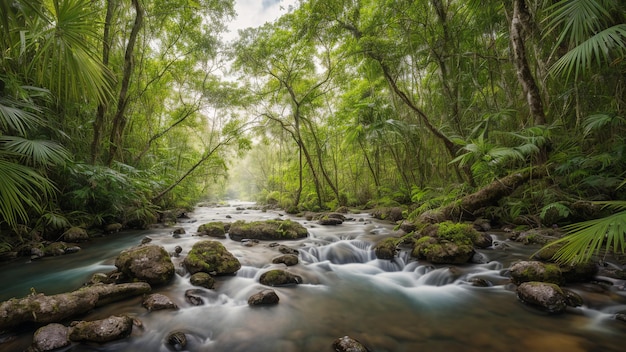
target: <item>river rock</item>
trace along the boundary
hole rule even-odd
[[[463,264],[468,262],[474,255],[474,249],[471,240],[468,242],[442,240],[435,237],[425,236],[416,241],[415,246],[412,252],[412,256],[425,259],[435,264]]]
[[[273,259],[272,263],[276,264],[280,264],[281,263],[286,265],[289,266],[297,265],[299,261],[299,259],[297,255],[291,254],[285,254],[280,256]]]
[[[337,225],[341,225],[343,222],[343,220],[339,218],[324,216],[318,220],[318,223],[321,225],[330,226]]]
[[[266,289],[252,295],[248,299],[248,303],[250,306],[265,305],[271,305],[278,304],[279,298],[275,291],[270,289]]]
[[[181,331],[173,331],[168,334],[166,338],[166,344],[173,348],[174,350],[178,351],[185,350],[185,349],[187,345],[187,338],[185,333]]]
[[[301,277],[286,271],[278,269],[274,269],[263,273],[260,277],[260,283],[264,285],[271,286],[281,286],[299,284],[303,281]]]
[[[181,227],[178,227],[176,228],[171,232],[175,235],[179,235],[186,234],[186,233],[185,229]]]
[[[215,284],[215,280],[212,276],[207,273],[203,272],[197,272],[190,277],[190,283],[195,286],[198,286],[203,287],[209,289],[213,289]]]
[[[211,222],[200,225],[197,230],[199,235],[205,235],[210,237],[219,238],[226,238],[226,228],[224,222]]]
[[[199,306],[204,304],[204,299],[199,295],[203,292],[200,290],[194,289],[190,289],[185,291],[185,299],[191,304],[195,306]]]
[[[348,336],[343,336],[345,337],[338,338],[334,341],[332,345],[335,351],[340,352],[370,352],[367,348],[358,341]]]
[[[73,243],[76,242],[81,242],[89,240],[89,236],[86,230],[80,227],[72,227],[63,233],[63,237],[64,241]]]
[[[178,306],[168,297],[162,294],[156,293],[157,294],[152,294],[148,296],[143,300],[142,305],[144,307],[150,311],[162,310],[169,309],[178,309]]]
[[[569,265],[561,265],[560,267],[564,281],[569,283],[576,282],[587,282],[592,280],[599,271],[598,265],[593,262],[587,262],[585,263],[580,263]]]
[[[283,245],[279,245],[278,247],[278,251],[283,254],[289,254],[296,255],[296,257],[299,253],[300,252],[296,249]]]
[[[45,256],[58,256],[66,254],[67,243],[63,242],[53,242],[48,245],[48,246],[44,247],[43,251]]]
[[[70,339],[73,341],[82,342],[93,342],[102,343],[121,339],[129,336],[132,331],[133,323],[133,319],[125,315],[120,316],[111,316],[104,319],[92,321],[81,321],[72,323],[72,327],[70,335]]]
[[[525,282],[536,281],[558,284],[562,283],[563,279],[561,271],[558,265],[536,261],[520,261],[512,265],[509,270],[512,282],[517,285]]]
[[[69,328],[61,324],[56,323],[52,323],[37,329],[34,334],[32,348],[35,351],[50,351],[67,346],[71,343],[69,339]]]
[[[394,238],[390,237],[383,240],[377,243],[374,248],[377,259],[393,260],[396,255],[398,251],[397,246],[399,239]]]
[[[115,261],[115,266],[124,274],[133,280],[145,281],[152,285],[161,285],[169,282],[174,277],[175,269],[173,264],[169,255],[162,246],[154,245],[143,245],[122,251]]]
[[[302,225],[297,222],[289,220],[271,220],[247,222],[240,220],[231,224],[229,231],[230,240],[239,241],[245,238],[247,239],[268,240],[287,240],[305,238],[308,236],[308,231]]]
[[[567,306],[567,297],[558,285],[552,283],[538,282],[524,282],[517,287],[517,297],[523,302],[531,306],[536,307],[549,313],[560,313],[564,312]]]
[[[473,239],[473,243],[475,247],[480,248],[482,249],[491,247],[493,244],[493,240],[490,234],[481,232],[476,235]]]
[[[104,228],[104,232],[107,234],[111,234],[119,232],[123,227],[123,225],[119,223],[109,223],[111,224],[107,224]]]
[[[241,267],[241,263],[218,241],[204,240],[195,243],[187,256],[183,262],[188,271],[192,274],[203,272],[213,275],[228,275],[236,273]]]

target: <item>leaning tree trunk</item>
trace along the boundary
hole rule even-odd
[[[510,33],[511,47],[513,56],[513,60],[516,70],[518,79],[522,87],[535,126],[546,125],[546,118],[542,101],[539,89],[533,76],[528,62],[524,40],[524,29],[530,28],[529,22],[530,20],[530,15],[527,8],[525,0],[514,0],[513,7],[513,13],[511,21]],[[537,164],[543,164],[547,159],[547,150],[546,146],[541,146],[537,158]]]
[[[526,171],[512,174],[497,180],[475,192],[464,197],[459,201],[452,204],[432,211],[428,211],[420,215],[419,221],[435,223],[449,220],[453,221],[468,220],[473,220],[483,215],[486,208],[490,206],[496,206],[500,199],[513,193],[519,187],[532,179],[543,178],[547,173],[546,167],[539,167],[537,168],[532,168]]]
[[[132,1],[136,14],[135,21],[132,28],[127,45],[124,58],[124,68],[116,113],[113,119],[112,128],[110,136],[110,147],[107,165],[111,165],[118,152],[118,148],[122,141],[122,135],[126,125],[127,119],[125,115],[128,102],[128,91],[130,84],[130,79],[134,66],[134,49],[138,35],[143,23],[144,11],[142,6],[140,0],[134,0]]]

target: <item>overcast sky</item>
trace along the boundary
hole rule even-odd
[[[287,10],[290,5],[295,6],[297,0],[235,0],[235,10],[237,13],[237,18],[229,24],[230,32],[226,34],[225,39],[233,39],[237,34],[237,30],[252,27],[257,27],[262,25],[267,22],[271,22],[278,18],[281,15],[287,12]]]

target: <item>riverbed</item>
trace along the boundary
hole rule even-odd
[[[170,351],[164,340],[169,332],[180,329],[188,334],[188,351],[294,351],[332,351],[332,340],[347,335],[360,341],[372,351],[570,351],[623,351],[626,323],[614,319],[615,312],[626,311],[626,293],[623,281],[599,277],[599,282],[567,286],[583,297],[585,304],[560,315],[548,315],[519,303],[506,271],[513,261],[525,259],[538,248],[507,240],[504,233],[493,232],[494,247],[478,251],[477,263],[458,266],[436,266],[411,258],[405,250],[393,261],[376,259],[372,245],[385,238],[402,234],[391,223],[375,220],[368,213],[346,214],[351,219],[338,226],[325,226],[275,210],[264,211],[253,207],[251,203],[236,202],[222,207],[199,207],[176,226],[185,228],[185,235],[174,236],[171,228],[124,232],[82,244],[78,253],[30,262],[26,259],[1,266],[0,300],[27,295],[33,291],[53,294],[77,289],[95,273],[113,271],[115,258],[121,250],[137,245],[147,236],[171,253],[177,245],[183,248],[181,257],[172,259],[179,271],[170,285],[153,289],[171,298],[181,309],[149,312],[141,306],[141,297],[101,307],[79,319],[94,320],[117,314],[128,314],[142,322],[142,327],[135,327],[131,336],[121,341],[100,345],[75,344],[59,351]],[[211,221],[264,220],[277,218],[298,221],[310,232],[306,239],[280,242],[299,251],[300,264],[288,268],[281,264],[271,264],[273,258],[279,255],[277,248],[263,241],[250,247],[228,239],[219,239],[243,264],[235,276],[219,276],[214,290],[201,289],[205,305],[194,306],[185,301],[184,292],[193,288],[181,265],[182,259],[196,241],[209,239],[195,235],[199,225]],[[250,307],[247,302],[248,297],[267,287],[258,283],[262,272],[281,267],[302,277],[303,284],[273,288],[281,300],[276,306]],[[33,330],[26,329],[18,336],[3,334],[0,351],[23,351],[30,343]],[[487,288],[472,285],[473,279],[482,279],[490,284]]]

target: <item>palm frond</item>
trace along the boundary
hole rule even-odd
[[[27,131],[37,126],[42,124],[41,119],[34,113],[40,111],[36,105],[26,102],[22,102],[4,97],[0,97],[0,131],[14,131],[20,135],[25,135]]]
[[[548,24],[546,34],[553,32],[563,26],[556,46],[567,40],[569,44],[575,45],[581,43],[586,40],[589,36],[602,30],[604,24],[602,20],[610,17],[610,13],[611,1],[601,0],[578,0],[574,1],[568,0],[562,0],[551,6],[545,12],[550,14],[547,18]]]
[[[0,159],[0,221],[5,221],[9,226],[13,227],[17,226],[18,222],[28,220],[28,208],[34,209],[38,211],[41,209],[39,202],[40,195],[52,194],[55,189],[48,179],[45,178],[29,167],[8,161]]]
[[[584,136],[588,136],[590,134],[595,131],[599,131],[603,129],[607,126],[615,126],[620,125],[624,123],[624,119],[618,116],[613,116],[606,114],[594,114],[587,117],[584,121]]]
[[[568,235],[548,245],[565,244],[555,254],[553,257],[556,261],[564,263],[578,263],[590,261],[593,256],[603,252],[625,253],[626,249],[626,210],[624,210],[606,217],[582,222],[569,225],[564,228],[568,233]],[[622,203],[622,207],[626,206]]]
[[[38,167],[40,166],[61,165],[69,159],[69,152],[60,145],[52,141],[46,140],[31,140],[15,136],[0,136],[0,149],[20,156],[20,159],[27,164]]]
[[[610,62],[612,52],[619,56],[624,56],[626,53],[626,41],[622,38],[626,37],[626,24],[619,24],[606,29],[592,36],[588,39],[579,43],[579,44],[564,55],[550,68],[550,72],[555,75],[565,74],[568,79],[574,73],[575,79],[584,72],[590,69],[594,63],[599,64],[603,62]]]

